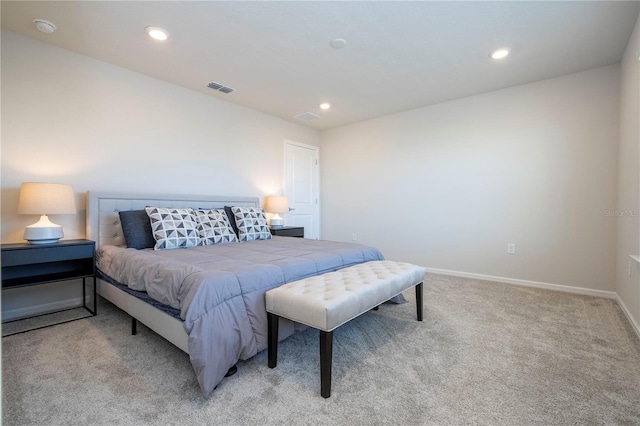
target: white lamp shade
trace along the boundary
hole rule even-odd
[[[26,227],[23,238],[32,244],[44,244],[55,243],[64,236],[62,227],[51,222],[46,214],[76,214],[75,199],[73,189],[70,185],[42,183],[22,183],[18,206],[18,214],[37,214],[42,215],[39,221]]]
[[[287,196],[270,196],[266,198],[265,205],[265,211],[271,213],[289,213],[289,202]]]
[[[284,224],[284,219],[278,215],[280,213],[289,213],[289,202],[287,196],[268,196],[265,201],[265,211],[271,213],[275,213],[273,217],[270,220],[270,227],[282,227]]]
[[[70,185],[45,183],[25,182],[27,183],[22,183],[18,206],[18,214],[76,214],[75,198],[72,186]]]

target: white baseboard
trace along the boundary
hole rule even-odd
[[[618,303],[637,335],[640,339],[640,326],[633,317],[624,303],[620,297],[616,293],[616,298]]]
[[[31,316],[44,314],[69,308],[80,307],[82,306],[82,297],[77,298],[61,300],[55,302],[8,310],[2,310],[2,321],[14,320]],[[88,297],[86,303],[89,303],[90,299]]]
[[[611,299],[616,299],[617,295],[615,292],[562,285],[533,281],[480,274],[431,268],[425,268],[427,272],[444,275],[455,276],[476,279],[486,281],[492,281],[517,285],[572,293],[599,297]]]

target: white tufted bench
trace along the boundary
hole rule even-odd
[[[266,292],[266,309],[268,313],[268,366],[275,369],[277,362],[278,318],[283,317],[320,330],[321,395],[326,398],[330,397],[333,330],[354,318],[374,308],[402,292],[414,286],[416,290],[417,312],[418,321],[422,321],[423,282],[425,273],[424,268],[412,264],[390,261],[371,261],[321,275],[307,278],[286,284]]]

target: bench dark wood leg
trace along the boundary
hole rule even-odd
[[[320,330],[320,362],[321,384],[321,396],[325,398],[330,397],[331,391],[331,380],[332,358],[332,350],[333,332],[331,331],[327,332]]]
[[[417,315],[417,320],[419,321],[423,321],[423,283],[420,283],[415,286],[416,295]]]
[[[137,333],[137,320],[133,317],[132,316],[131,327],[131,333],[132,335],[136,335]]]
[[[268,364],[269,368],[275,368],[277,364],[277,357],[278,335],[279,317],[276,315],[268,312]]]

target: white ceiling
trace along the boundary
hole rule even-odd
[[[284,2],[143,1],[61,2],[1,1],[1,22],[3,28],[212,96],[316,128],[325,129],[436,103],[620,62],[639,12],[639,1],[453,2]],[[164,42],[153,41],[143,32],[146,26],[161,26],[170,32],[170,39]],[[38,32],[32,22],[35,17],[53,21],[59,27],[53,35]],[[489,51],[502,46],[510,47],[512,55],[499,63],[488,58]],[[234,93],[226,95],[204,87],[211,80],[236,89]],[[322,116],[317,120],[305,123],[292,118],[303,111]],[[329,41],[343,37],[348,43],[343,49],[332,49]],[[333,106],[328,112],[321,111],[318,105],[326,101]]]

